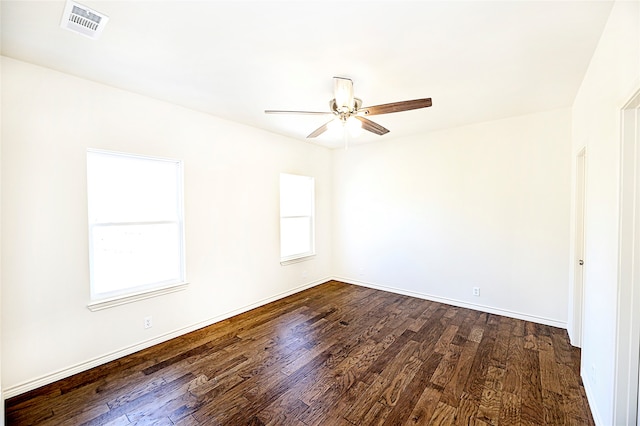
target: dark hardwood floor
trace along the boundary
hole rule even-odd
[[[580,351],[569,345],[566,330],[337,282],[329,282],[316,287],[6,401],[5,408],[7,424],[70,425],[199,425],[375,425],[594,425],[579,374]]]

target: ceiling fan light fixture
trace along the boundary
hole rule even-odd
[[[361,135],[363,130],[361,122],[353,117],[350,117],[346,119],[342,119],[337,117],[327,124],[327,128],[328,134],[335,138],[340,139],[347,135],[351,138],[355,138]]]

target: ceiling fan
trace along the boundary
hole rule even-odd
[[[330,107],[330,111],[325,112],[303,111],[269,110],[264,111],[268,114],[294,114],[317,115],[327,115],[334,114],[334,118],[309,134],[306,138],[315,138],[328,130],[331,124],[337,121],[345,125],[350,118],[357,120],[363,129],[378,135],[384,135],[390,131],[386,128],[364,117],[367,116],[385,114],[423,108],[432,106],[432,102],[431,98],[426,98],[397,102],[366,107],[362,107],[362,100],[353,96],[353,83],[351,79],[340,77],[334,77],[334,98],[329,103]]]

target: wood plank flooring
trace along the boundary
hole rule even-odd
[[[332,281],[115,361],[5,401],[6,422],[10,425],[319,425],[547,425],[594,425],[579,374],[580,350],[569,345],[566,330]]]

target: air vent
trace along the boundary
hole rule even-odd
[[[103,30],[108,21],[109,17],[101,13],[73,1],[68,0],[66,4],[61,23],[61,27],[96,40]]]

